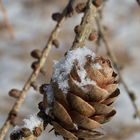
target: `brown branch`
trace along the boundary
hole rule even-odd
[[[3,14],[4,22],[5,25],[7,29],[10,34],[12,39],[15,39],[15,36],[13,28],[10,22],[8,17],[7,12],[3,4],[2,0],[0,0],[0,7]]]
[[[85,9],[85,13],[82,19],[81,23],[78,28],[79,28],[79,32],[77,32],[77,33],[74,40],[73,44],[71,48],[72,49],[80,47],[84,47],[86,39],[88,39],[90,34],[91,33],[93,28],[93,24],[92,24],[95,19],[96,14],[97,10],[97,7],[92,4],[92,0],[88,0],[88,3],[86,7],[88,8]]]
[[[139,117],[140,119],[139,112],[139,111],[135,101],[135,97],[134,93],[130,90],[124,79],[122,75],[121,70],[119,66],[115,56],[109,45],[106,37],[104,33],[104,29],[101,24],[98,18],[96,18],[97,25],[99,30],[99,33],[106,49],[107,53],[111,60],[115,69],[117,70],[119,77],[120,82],[121,82],[125,89],[127,94],[128,94],[128,98],[129,97],[132,104],[134,108],[135,112],[134,116],[137,117]]]
[[[60,30],[60,27],[63,23],[65,19],[71,11],[70,12],[70,7],[71,7],[74,1],[75,0],[69,0],[69,2],[65,9],[63,10],[61,18],[58,22],[51,34],[45,47],[42,51],[42,54],[40,59],[39,60],[39,64],[37,68],[38,69],[33,70],[33,71],[29,78],[25,84],[21,92],[20,96],[15,103],[10,111],[8,116],[4,124],[0,130],[0,140],[3,140],[7,132],[11,126],[17,115],[21,106],[22,105],[24,100],[25,100],[26,95],[28,94],[28,90],[30,89],[32,83],[35,82],[39,74],[41,69],[44,65],[46,61],[48,55],[51,49],[53,40],[54,39],[56,38]]]

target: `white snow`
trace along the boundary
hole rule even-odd
[[[11,134],[14,133],[18,133],[19,131],[22,127],[16,126],[13,128],[13,130]]]
[[[15,133],[19,131],[19,130],[23,128],[27,128],[31,130],[32,132],[34,128],[39,126],[43,121],[43,120],[36,115],[32,115],[28,118],[30,119],[25,119],[23,120],[24,124],[21,126],[15,126],[14,131],[13,129],[13,133]]]
[[[54,97],[52,85],[47,85],[46,90],[47,98],[48,102],[48,106],[52,106],[51,105],[54,99]]]
[[[93,63],[93,68],[95,68],[99,70],[103,68],[102,67],[99,63],[95,63],[94,65]]]
[[[80,86],[84,86],[88,84],[95,84],[95,81],[92,81],[86,77],[87,74],[86,73],[83,67],[84,67],[86,61],[86,57],[89,56],[91,56],[91,60],[92,58],[94,61],[95,55],[96,54],[89,49],[85,47],[82,48],[77,48],[73,50],[71,50],[67,53],[66,57],[62,59],[58,62],[56,63],[55,61],[54,67],[54,71],[52,79],[53,81],[58,83],[60,89],[65,93],[67,93],[68,89],[69,89],[68,80],[68,75],[73,67],[74,62],[78,61],[79,70],[78,72],[79,76],[83,79],[81,79],[81,83],[79,83]]]
[[[49,114],[51,107],[48,107],[45,111],[46,114]]]
[[[85,86],[86,85],[95,85],[96,83],[96,82],[92,80],[87,77],[87,73],[84,68],[80,68],[82,69],[78,70],[78,74],[80,77],[81,81],[80,82],[76,81],[77,84],[81,87]]]
[[[54,95],[52,85],[48,85],[46,91],[48,103],[48,107],[47,107],[45,112],[47,113],[45,114],[48,114],[50,110],[51,108],[52,110],[52,103],[54,99]]]
[[[76,129],[77,130],[78,130],[78,126],[75,122],[74,125]]]
[[[41,124],[43,120],[36,115],[31,115],[29,119],[24,119],[24,121],[23,119],[24,123],[23,127],[28,128],[32,131],[35,127],[37,127]]]

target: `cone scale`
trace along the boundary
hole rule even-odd
[[[54,65],[54,72],[52,76],[52,80],[51,84],[53,91],[54,98],[51,104],[51,108],[48,114],[53,118],[52,124],[56,132],[64,137],[64,138],[69,139],[77,140],[78,139],[97,139],[103,136],[103,134],[95,129],[101,128],[103,124],[109,121],[116,113],[115,109],[113,108],[113,104],[120,92],[118,88],[117,75],[112,68],[110,60],[102,57],[96,57],[94,53],[89,49],[84,47],[82,48],[78,48],[67,52],[66,56]]]

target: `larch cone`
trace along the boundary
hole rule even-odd
[[[51,108],[49,112],[50,115],[53,119],[52,124],[54,128],[55,132],[63,136],[64,138],[74,140],[87,140],[98,139],[104,135],[96,129],[103,127],[101,125],[111,120],[110,119],[117,113],[113,107],[113,104],[120,92],[118,86],[117,75],[112,68],[110,60],[102,57],[96,57],[94,53],[90,50],[85,47],[81,48],[69,51],[64,58],[55,64],[54,68],[54,72],[52,78],[52,85],[54,97]]]

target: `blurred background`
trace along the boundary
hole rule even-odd
[[[33,58],[31,58],[30,53],[33,49],[42,49],[45,45],[51,31],[56,24],[51,18],[52,13],[62,11],[68,0],[11,0],[3,0],[3,3],[6,9],[10,23],[11,23],[15,36],[14,40],[11,36],[11,33],[7,29],[3,20],[3,14],[0,10],[0,128],[7,117],[7,114],[16,100],[8,96],[9,90],[13,88],[22,89],[25,82],[28,78],[32,71],[30,67],[31,63],[33,62]],[[119,63],[123,68],[122,72],[124,78],[127,83],[129,88],[136,93],[137,99],[137,104],[140,110],[140,40],[140,8],[137,4],[135,0],[108,0],[105,6],[103,16],[103,24],[108,27],[107,35],[109,43],[116,56]],[[140,140],[140,120],[133,118],[134,110],[129,98],[125,92],[124,88],[120,84],[121,94],[116,102],[117,114],[113,120],[105,125],[106,137],[102,140]],[[71,47],[73,40],[75,35],[73,30],[75,26],[80,23],[81,15],[74,14],[74,16],[66,21],[59,36],[58,36],[60,43],[60,47],[58,48],[53,47],[50,53],[46,63],[46,77],[40,75],[37,82],[40,84],[45,82],[49,82],[52,72],[53,60],[57,60],[64,55],[64,53],[67,49]],[[38,110],[38,106],[37,104],[42,98],[40,94],[31,89],[20,111],[19,116],[17,123],[22,124],[21,120],[26,117],[37,112]],[[53,133],[54,132],[48,133],[51,127],[47,127],[46,131],[43,134],[39,139],[40,140],[47,139],[45,140],[63,139],[60,137],[55,137]],[[101,45],[99,55],[105,54],[105,49]],[[95,50],[95,43],[90,43],[89,45],[91,49]],[[10,139],[8,134],[6,140]]]

